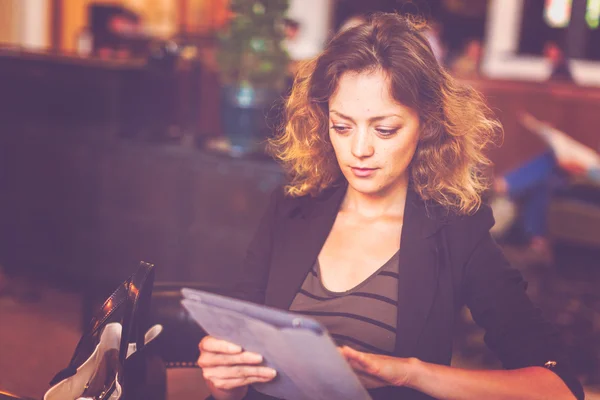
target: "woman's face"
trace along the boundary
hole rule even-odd
[[[398,103],[391,97],[389,80],[384,72],[379,71],[364,73],[345,73],[340,79],[338,89],[329,100],[330,138],[341,170],[352,189],[367,195],[381,196],[408,184],[408,167],[415,153],[419,137],[419,116],[416,110]]]

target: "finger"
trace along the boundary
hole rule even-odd
[[[386,381],[382,378],[378,376],[370,374],[367,372],[360,370],[355,370],[356,375],[362,380],[368,380],[374,382],[381,383],[385,383]]]
[[[347,360],[351,366],[355,369],[360,370],[372,375],[379,375],[379,370],[377,364],[373,361],[371,356],[368,354],[356,351],[356,350],[351,349],[346,351],[347,356]]]
[[[355,359],[357,357],[356,356],[351,350],[351,349],[345,346],[339,348],[338,349],[342,355],[346,360],[348,362]]]
[[[216,379],[258,378],[271,380],[276,376],[276,372],[274,369],[262,366],[250,366],[239,365],[235,366],[221,366],[202,369],[204,378],[213,381]]]
[[[235,344],[209,336],[206,336],[200,341],[199,346],[200,351],[206,351],[216,353],[231,354],[242,353],[242,348]]]
[[[230,354],[214,353],[206,351],[202,351],[198,359],[197,364],[202,368],[233,365],[243,365],[248,364],[250,365],[259,364],[263,361],[263,357],[259,354],[248,352],[244,352],[236,354]]]
[[[215,388],[223,390],[229,390],[248,385],[255,383],[264,383],[269,381],[274,378],[254,377],[244,377],[242,378],[224,379],[216,378],[210,381]]]
[[[366,375],[368,374],[358,372],[357,375],[359,379],[359,380],[364,387],[368,389],[380,387],[389,385],[387,382],[371,375]]]
[[[352,356],[356,356],[357,355],[362,354],[362,353],[348,346],[342,346],[340,349],[340,350],[343,354],[347,354]]]
[[[366,389],[375,388],[388,385],[390,383],[387,380],[377,374],[375,374],[371,371],[366,370],[360,365],[351,361],[349,364],[353,369],[359,380]]]
[[[356,360],[352,359],[348,359],[348,362],[351,367],[357,372],[369,373],[368,367]]]
[[[366,358],[366,354],[355,350],[347,346],[343,346],[341,350],[343,355],[345,356],[348,361],[354,361],[361,364],[362,365],[366,366],[369,364],[367,359]]]

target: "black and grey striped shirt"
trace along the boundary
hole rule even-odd
[[[381,354],[390,354],[394,351],[396,337],[397,304],[398,292],[398,252],[378,270],[357,286],[345,292],[332,292],[325,288],[321,281],[319,262],[317,261],[305,279],[300,290],[296,295],[289,310],[312,317],[324,325],[338,345],[347,345],[360,351]]]

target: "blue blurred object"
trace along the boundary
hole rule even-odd
[[[520,199],[523,208],[522,216],[525,229],[530,236],[546,236],[547,232],[547,214],[552,194],[559,188],[565,186],[567,183],[566,175],[561,170],[557,163],[555,155],[552,151],[547,151],[525,163],[525,164],[505,175],[505,179],[508,187],[508,194],[511,199]]]
[[[221,100],[221,119],[224,132],[231,145],[230,155],[237,157],[262,152],[267,138],[271,135],[271,129],[267,121],[267,115],[280,94],[277,90],[266,88],[256,88],[249,85],[241,86],[230,86],[223,86]]]
[[[588,176],[592,182],[593,181],[595,183],[600,184],[600,168],[591,168],[588,172]]]

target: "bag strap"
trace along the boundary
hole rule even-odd
[[[129,283],[134,275],[133,275],[117,287],[117,288],[106,300],[85,329],[78,343],[71,359],[67,367],[59,372],[50,382],[51,386],[71,376],[75,375],[77,369],[89,356],[95,345],[95,338],[117,311],[125,304],[128,299],[128,291]]]
[[[121,353],[125,358],[130,337],[131,323],[134,319],[135,310],[139,307],[140,296],[143,292],[143,303],[148,303],[141,308],[140,321],[148,321],[147,316],[149,312],[149,302],[151,295],[154,278],[153,264],[141,262],[137,270],[126,280],[120,284],[117,288],[106,300],[85,329],[76,347],[68,366],[56,374],[50,382],[51,387],[59,382],[76,374],[78,367],[89,357],[95,346],[97,336],[119,309],[126,308],[122,318],[123,332],[120,347]],[[136,340],[139,349],[144,346],[144,337],[143,326],[134,328],[139,331]],[[140,294],[140,289],[148,286],[148,282],[150,289],[145,288]],[[125,332],[126,323],[128,327]]]
[[[138,269],[129,282],[127,293],[127,300],[125,304],[125,310],[122,322],[122,330],[119,355],[120,365],[124,365],[127,354],[129,343],[135,341],[136,345],[136,351],[140,351],[145,345],[145,329],[149,320],[150,308],[150,303],[155,276],[154,265],[143,261],[139,265]]]

